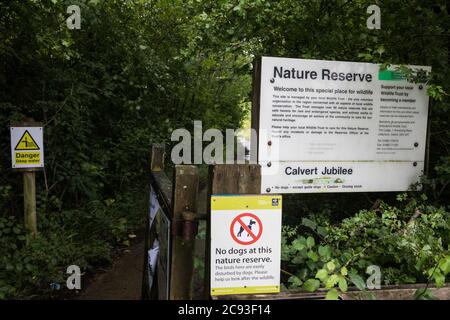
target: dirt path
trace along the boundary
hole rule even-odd
[[[111,268],[104,273],[97,274],[90,280],[85,288],[81,290],[79,294],[75,299],[86,300],[141,300],[141,289],[143,269],[144,253],[144,241],[142,239],[125,250],[124,250],[111,267]]]
[[[116,257],[114,262],[108,270],[96,272],[91,279],[88,279],[79,292],[71,299],[88,300],[140,300],[141,296],[144,255],[144,232],[140,231],[135,243]],[[200,214],[206,214],[206,201],[207,195],[205,185],[200,190],[198,198],[198,210]],[[204,259],[204,253],[205,247],[204,240],[198,239],[196,246],[196,255],[200,260]],[[196,291],[202,298],[203,281],[199,276],[199,272],[195,272],[196,286]],[[206,229],[204,226],[199,229]]]

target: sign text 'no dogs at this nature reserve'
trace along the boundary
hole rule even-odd
[[[211,295],[270,293],[280,292],[281,223],[282,213],[282,198],[278,195],[212,195],[211,200]]]

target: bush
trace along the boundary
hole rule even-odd
[[[96,267],[105,266],[111,262],[113,247],[129,245],[129,235],[134,229],[142,224],[142,216],[138,210],[142,203],[133,204],[128,201],[115,201],[110,199],[104,202],[98,201],[90,202],[85,208],[56,211],[38,211],[38,226],[39,234],[35,239],[23,229],[22,223],[12,216],[6,218],[0,216],[0,299],[50,297],[61,294],[52,290],[51,284],[60,284],[63,289],[68,276],[65,271],[69,265],[78,265],[83,272],[93,271]],[[56,200],[52,198],[42,207],[48,210],[55,206]]]
[[[301,225],[297,227],[287,227],[283,228],[282,249],[282,257],[284,273],[290,276],[284,283],[290,288],[301,287],[310,291],[316,291],[320,286],[330,289],[328,298],[337,298],[338,289],[343,292],[347,291],[348,283],[352,283],[361,290],[365,290],[365,277],[367,268],[374,265],[379,267],[382,273],[382,284],[426,283],[433,281],[438,287],[443,285],[450,270],[450,214],[442,207],[436,207],[426,203],[426,196],[422,195],[422,200],[408,199],[407,194],[400,194],[397,199],[407,204],[395,207],[382,202],[377,210],[363,210],[351,217],[347,218],[336,224],[330,224],[323,215],[304,218]],[[299,235],[299,230],[304,230],[307,236]]]

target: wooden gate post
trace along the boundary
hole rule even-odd
[[[198,168],[193,165],[176,165],[175,170],[173,188],[172,242],[171,267],[170,286],[170,300],[191,299],[192,295],[194,252],[195,236],[197,232],[197,222],[196,218],[197,208],[197,200],[199,180]]]
[[[24,222],[25,228],[31,232],[33,236],[37,236],[37,228],[36,205],[36,186],[35,171],[23,171],[23,184],[24,206]]]
[[[210,298],[210,276],[211,272],[210,268],[211,232],[211,195],[216,194],[260,194],[261,190],[261,167],[257,164],[221,164],[219,165],[213,165],[209,166],[209,179],[207,203],[207,226],[206,243],[205,266],[205,291],[206,297]]]

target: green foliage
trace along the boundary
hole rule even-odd
[[[242,105],[248,104],[251,79],[249,72],[251,57],[234,52],[208,51],[197,46],[198,38],[190,26],[196,9],[180,1],[57,1],[1,1],[0,38],[0,149],[9,150],[8,126],[14,121],[23,121],[27,116],[44,123],[46,171],[37,173],[38,239],[32,239],[23,234],[10,238],[6,236],[11,228],[1,230],[0,298],[26,298],[48,292],[50,282],[62,283],[68,265],[77,264],[85,271],[109,262],[113,248],[130,244],[129,234],[141,227],[147,211],[148,154],[151,143],[170,142],[171,130],[181,127],[192,129],[192,120],[202,120],[204,128],[237,128],[249,110]],[[22,202],[20,174],[11,171],[9,157],[1,157],[0,162],[0,218],[14,216],[14,226],[21,226]],[[73,4],[80,5],[82,19],[80,31],[66,28],[67,7]]]
[[[22,223],[13,217],[4,218],[0,217],[0,276],[0,299],[15,298],[51,297],[57,293],[50,290],[50,283],[58,283],[65,287],[65,282],[67,277],[66,268],[73,264],[77,265],[85,272],[91,271],[100,266],[104,266],[111,262],[112,247],[120,245],[127,245],[130,231],[138,224],[136,221],[128,222],[124,216],[130,208],[126,206],[126,202],[93,202],[81,210],[76,209],[72,210],[50,211],[55,205],[55,199],[46,203],[47,211],[40,211],[38,228],[41,232],[35,239],[23,229]]]
[[[298,228],[283,227],[282,256],[284,272],[290,276],[287,280],[288,288],[302,288],[309,291],[315,291],[320,287],[328,289],[327,299],[336,299],[339,292],[346,292],[350,284],[363,291],[367,290],[365,280],[367,267],[371,265],[380,266],[382,274],[382,284],[426,283],[431,281],[438,287],[443,286],[450,271],[450,213],[442,208],[427,204],[427,198],[422,194],[419,199],[409,198],[407,194],[400,194],[397,198],[401,203],[396,207],[381,203],[379,210],[373,211],[363,210],[337,224],[326,223],[323,227],[326,231],[323,238],[317,243],[312,236],[297,235]],[[309,233],[315,234],[318,227],[318,223],[311,219],[303,219],[303,225],[310,229]]]

